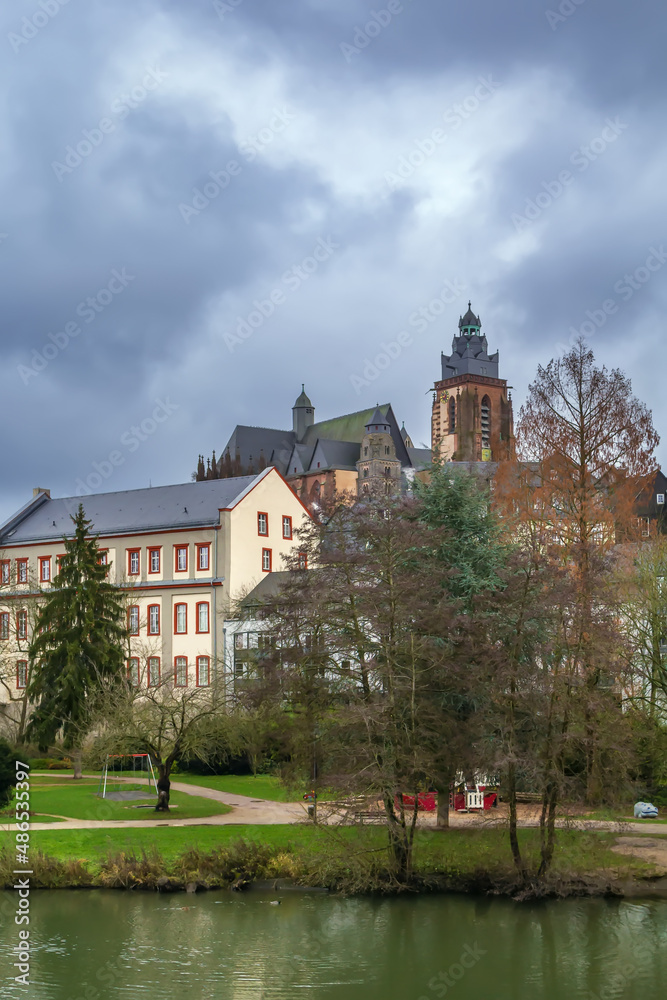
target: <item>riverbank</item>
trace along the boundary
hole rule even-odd
[[[559,831],[553,869],[547,878],[520,883],[510,859],[506,830],[497,827],[416,831],[413,875],[407,883],[398,883],[388,863],[385,830],[379,827],[321,828],[305,825],[203,827],[65,831],[57,828],[31,833],[32,888],[116,888],[155,891],[198,890],[243,887],[259,882],[325,889],[348,895],[356,894],[447,891],[484,893],[520,899],[596,895],[634,896],[643,894],[667,896],[667,872],[648,851],[645,857],[619,852],[618,839],[642,842],[642,838],[621,838],[611,833],[574,830]],[[529,871],[536,870],[539,841],[537,830],[520,830],[520,840]],[[0,854],[0,884],[7,888],[13,884],[13,856],[6,847]]]

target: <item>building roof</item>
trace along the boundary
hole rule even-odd
[[[252,462],[255,470],[259,471],[259,461],[262,456],[267,464],[274,464],[281,472],[285,473],[290,454],[296,439],[294,432],[285,430],[237,425],[222,453],[221,458],[229,450],[231,461],[235,460],[238,451],[242,468],[246,471]]]
[[[300,395],[296,400],[294,404],[294,408],[305,407],[312,408],[312,403],[308,397],[305,392],[305,386],[306,385],[302,384],[302,391]]]
[[[388,423],[387,419],[378,406],[365,425],[365,429],[368,430],[373,427],[388,427]],[[400,438],[404,441],[402,433]]]
[[[478,328],[481,327],[481,323],[480,318],[473,313],[471,309],[471,301],[469,301],[467,313],[459,319],[459,329],[473,326]]]
[[[408,453],[410,457],[411,464],[413,468],[419,471],[429,467],[432,465],[432,453],[431,449],[425,448],[418,448],[408,447]]]
[[[241,600],[241,605],[245,607],[255,606],[278,594],[290,578],[290,571],[277,571],[265,574],[258,584]]]
[[[105,535],[215,525],[219,523],[219,510],[233,507],[260,481],[273,470],[267,469],[258,475],[92,495],[88,496],[52,499],[44,493],[39,497],[47,497],[33,510],[29,504],[23,516],[15,515],[0,528],[0,545],[12,545],[26,542],[57,540],[73,535],[71,518],[82,503],[87,518],[92,522],[94,534]]]
[[[353,442],[320,439],[317,443],[310,464],[311,471],[317,468],[317,464],[319,460],[321,469],[344,469],[356,471],[356,464],[359,459],[361,445]]]

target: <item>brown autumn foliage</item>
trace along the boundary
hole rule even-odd
[[[630,380],[620,371],[596,366],[593,352],[580,340],[569,353],[539,369],[517,421],[517,440],[520,463],[506,463],[497,476],[496,505],[509,530],[528,548],[534,548],[567,573],[567,597],[560,615],[560,648],[565,652],[573,680],[566,689],[584,708],[583,744],[586,756],[587,796],[592,805],[601,800],[605,757],[619,751],[605,737],[611,693],[619,688],[624,652],[611,578],[620,543],[634,540],[639,532],[634,502],[656,465],[653,453],[659,441],[650,410],[633,395]],[[567,703],[564,718],[571,719]]]

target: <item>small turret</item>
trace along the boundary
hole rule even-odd
[[[308,429],[314,424],[314,407],[305,392],[305,385],[302,383],[302,391],[300,395],[297,399],[292,409],[293,415],[293,429],[297,442],[302,442]]]

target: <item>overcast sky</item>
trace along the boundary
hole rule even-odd
[[[199,452],[221,451],[236,423],[287,428],[303,381],[321,419],[389,401],[417,444],[430,444],[430,389],[470,297],[519,407],[537,367],[563,349],[583,323],[599,362],[624,368],[667,442],[664,320],[667,292],[666,8],[657,0],[512,0],[377,0],[105,0],[3,0],[0,10],[3,94],[0,223],[2,383],[4,430],[0,517],[4,520],[41,485],[57,496],[189,481]]]

